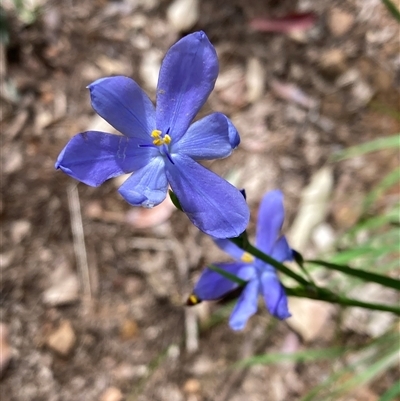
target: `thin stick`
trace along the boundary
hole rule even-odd
[[[176,239],[174,239],[171,249],[174,257],[179,277],[181,291],[185,295],[188,285],[188,278],[189,272],[188,257],[186,252],[184,248],[180,242]],[[199,347],[198,328],[196,311],[191,308],[185,308],[185,344],[186,350],[189,354],[197,351]]]
[[[71,223],[71,227],[73,238],[74,249],[77,265],[82,281],[83,293],[86,299],[91,299],[92,297],[89,269],[88,265],[84,234],[79,197],[79,193],[77,188],[77,184],[70,184],[67,190],[69,208]]]

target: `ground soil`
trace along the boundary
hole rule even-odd
[[[336,150],[400,131],[399,122],[387,111],[399,108],[400,70],[397,26],[379,1],[284,1],[202,0],[196,24],[186,32],[175,32],[166,16],[170,0],[139,1],[71,0],[67,2],[49,1],[28,21],[5,1],[9,43],[1,46],[1,249],[0,320],[7,328],[12,357],[0,383],[2,401],[134,401],[258,401],[298,400],[336,368],[330,362],[258,366],[246,369],[232,369],[232,363],[254,354],[338,345],[367,339],[349,331],[338,338],[331,334],[341,329],[335,312],[320,335],[307,343],[284,322],[275,321],[262,307],[243,332],[232,332],[228,326],[229,306],[214,304],[188,310],[183,303],[204,264],[227,258],[179,212],[175,211],[167,222],[140,229],[141,215],[129,223],[130,206],[118,195],[115,179],[95,189],[75,182],[54,167],[55,159],[70,137],[99,123],[91,107],[86,85],[99,77],[121,74],[134,78],[154,99],[154,67],[169,47],[185,33],[204,29],[220,55],[220,80],[201,114],[220,110],[232,118],[241,133],[242,145],[226,160],[210,162],[206,165],[247,190],[252,216],[249,232],[254,233],[255,212],[262,195],[269,189],[282,188],[287,208],[287,229],[295,217],[302,190],[317,171],[328,164],[333,168],[334,188],[326,220],[337,234],[342,232],[358,218],[360,199],[387,172],[398,164],[398,156],[390,152],[342,163],[329,163]],[[296,10],[315,12],[316,22],[310,30],[294,34],[257,32],[248,23],[257,16],[284,16]],[[48,340],[59,328],[69,326],[73,333],[72,347],[58,354]],[[82,247],[75,249],[71,217],[80,212],[87,257],[78,259]],[[71,300],[62,305],[45,297],[48,291],[66,283],[72,279]],[[355,400],[372,400],[390,384],[390,376],[387,383],[376,383]],[[248,74],[256,77],[261,92],[251,96]],[[249,73],[251,62],[260,68]],[[276,82],[293,87],[276,87]],[[195,321],[201,321],[199,335]],[[300,101],[294,91],[302,91]]]

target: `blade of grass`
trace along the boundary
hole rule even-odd
[[[364,201],[364,210],[368,210],[387,190],[395,185],[400,183],[400,167],[398,167],[385,176],[381,181],[366,197]]]
[[[356,146],[350,147],[334,155],[334,160],[339,161],[358,156],[368,153],[377,151],[385,149],[396,148],[400,147],[400,134],[397,134],[386,137],[381,138],[361,144]]]
[[[394,209],[382,215],[370,217],[370,218],[360,221],[356,226],[349,230],[345,237],[351,236],[357,233],[362,230],[375,230],[383,226],[399,220],[399,214],[400,210],[398,208],[394,208]]]
[[[391,0],[381,0],[387,8],[388,10],[397,21],[400,22],[400,12],[396,6]]]
[[[285,287],[285,291],[288,296],[301,297],[324,301],[327,302],[349,307],[360,307],[365,309],[376,310],[394,313],[398,316],[400,316],[400,307],[391,305],[387,305],[374,303],[370,303],[344,297],[337,295],[329,290],[319,289],[319,292],[313,292],[312,289],[306,289],[298,287],[294,288]]]
[[[330,262],[339,265],[344,265],[350,262],[354,262],[358,260],[363,260],[367,259],[371,261],[375,261],[383,256],[386,256],[399,251],[398,247],[397,243],[386,245],[388,246],[383,246],[380,244],[371,244],[368,246],[360,246],[355,248],[340,252],[336,253],[333,257],[330,258]],[[392,238],[398,239],[397,236]]]
[[[379,401],[390,401],[396,399],[394,398],[400,395],[400,381],[398,381],[390,388],[380,397]]]
[[[380,373],[393,363],[393,350],[398,348],[398,332],[389,332],[373,341],[358,351],[363,352],[368,355],[361,360],[346,367],[332,374],[324,381],[316,386],[307,394],[300,401],[329,401],[338,399],[338,392],[335,386],[341,388],[344,384],[348,390],[350,386],[345,384],[349,381],[353,381],[352,386],[357,385],[358,381],[354,384],[354,377],[359,376],[353,372],[359,372],[361,366],[368,366],[367,371],[372,367],[371,371],[364,375],[364,370],[360,373],[363,379],[372,379],[375,375]],[[349,374],[353,377],[352,379],[348,380]]]
[[[214,271],[218,273],[229,280],[233,282],[238,284],[238,285],[242,286],[247,284],[247,281],[246,281],[223,269],[222,269],[215,265],[211,264],[207,266],[209,269]]]
[[[375,362],[368,364],[366,369],[355,375],[349,380],[341,384],[337,390],[332,393],[338,396],[355,388],[366,384],[372,380],[375,377],[382,373],[396,364],[398,360],[398,344],[396,344],[384,355],[379,357],[379,359]]]

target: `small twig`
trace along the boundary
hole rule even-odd
[[[187,308],[186,306],[185,311],[185,317],[186,351],[189,353],[193,353],[197,351],[199,347],[199,337],[198,320],[196,311],[192,308]]]
[[[184,295],[187,291],[189,270],[188,257],[184,247],[183,247],[179,241],[175,239],[172,243],[171,249],[173,254],[178,272],[181,290]],[[197,351],[199,347],[197,316],[195,310],[190,308],[185,308],[185,344],[187,353],[192,353]]]
[[[91,299],[92,295],[89,270],[87,258],[82,220],[79,196],[77,184],[70,184],[67,190],[72,232],[73,238],[74,250],[78,269],[80,273],[83,285],[83,293],[86,299]]]

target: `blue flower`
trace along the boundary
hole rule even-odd
[[[119,76],[100,79],[88,86],[93,109],[124,136],[95,131],[83,132],[73,137],[59,155],[55,166],[72,177],[90,186],[98,186],[108,179],[127,173],[135,172],[119,187],[119,192],[131,205],[151,208],[164,200],[170,184],[188,218],[201,230],[217,238],[226,238],[238,236],[246,229],[249,218],[249,210],[240,192],[226,181],[201,165],[196,161],[228,157],[239,142],[239,136],[234,126],[226,116],[220,113],[213,113],[192,124],[190,124],[207,99],[214,86],[218,73],[218,61],[216,52],[204,32],[196,32],[185,37],[170,48],[163,61],[160,72],[156,97],[156,108],[140,87],[130,78]]]
[[[222,249],[238,261],[237,262],[214,264],[214,265],[238,277],[247,282],[232,312],[229,323],[232,329],[239,330],[244,328],[248,319],[257,311],[258,294],[263,295],[267,308],[271,314],[280,319],[291,317],[288,308],[286,294],[274,268],[270,265],[244,251],[227,239],[215,239],[214,242]],[[260,206],[256,234],[256,247],[279,262],[293,260],[293,252],[290,248],[285,237],[279,234],[284,220],[283,194],[278,189],[265,194]],[[196,300],[214,300],[222,298],[239,287],[239,285],[211,269],[205,268],[195,286],[193,293]]]

